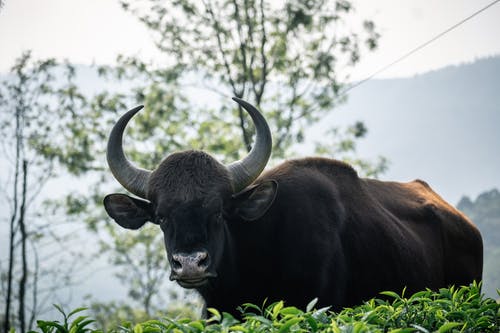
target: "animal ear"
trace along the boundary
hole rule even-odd
[[[271,206],[275,199],[277,192],[278,183],[274,180],[270,180],[259,184],[249,186],[244,190],[238,193],[233,196],[235,211],[233,212],[244,220],[249,221],[253,221],[262,217]]]
[[[144,225],[148,221],[153,221],[153,216],[151,207],[151,203],[145,200],[134,198],[124,194],[110,194],[105,197],[103,202],[106,211],[111,218],[112,218],[121,226],[128,229],[138,229]]]

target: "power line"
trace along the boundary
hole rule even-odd
[[[364,79],[350,86],[340,93],[338,97],[340,98],[344,96],[351,90],[370,80],[377,75],[412,55],[420,50],[443,36],[456,28],[474,17],[488,9],[499,2],[500,0],[495,0],[484,7],[480,9],[438,34],[429,40],[421,44],[403,55],[392,62],[376,71]]]

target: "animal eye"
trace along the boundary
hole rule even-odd
[[[167,222],[167,221],[166,217],[162,216],[158,216],[156,219],[157,224],[161,225],[165,225]]]

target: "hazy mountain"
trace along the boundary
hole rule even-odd
[[[397,79],[371,80],[352,90],[347,103],[337,108],[318,125],[308,131],[308,136],[312,141],[321,140],[323,131],[330,126],[352,123],[355,119],[365,121],[369,132],[367,138],[359,144],[359,155],[363,157],[385,156],[391,161],[390,169],[382,178],[406,181],[418,178],[428,181],[434,189],[450,202],[456,203],[463,194],[475,196],[485,189],[500,186],[500,56],[482,59],[470,64],[448,67],[411,78]]]
[[[500,56],[478,60],[474,63],[448,67],[411,78],[372,80],[352,90],[347,103],[339,107],[322,121],[307,132],[311,141],[321,140],[322,134],[329,127],[361,120],[366,123],[369,133],[359,145],[358,153],[362,157],[374,157],[381,154],[391,161],[389,171],[381,178],[404,181],[420,178],[429,182],[432,187],[448,201],[466,213],[478,226],[484,238],[484,290],[490,297],[497,297],[496,290],[500,285],[500,194],[498,190],[484,191],[495,187],[500,189]],[[474,201],[468,197],[478,197]]]
[[[476,224],[481,232],[483,237],[484,251],[483,290],[488,296],[496,298],[500,297],[495,291],[500,288],[500,192],[496,189],[485,192],[481,194],[473,201],[468,197],[463,197],[457,206],[461,210],[469,216]]]

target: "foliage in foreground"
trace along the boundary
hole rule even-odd
[[[328,308],[314,309],[315,301],[311,302],[305,311],[285,306],[283,302],[278,302],[262,308],[249,304],[243,306],[243,320],[239,321],[226,313],[221,314],[216,309],[209,309],[209,318],[200,320],[181,319],[177,320],[166,318],[135,324],[125,322],[120,326],[114,328],[108,332],[132,333],[165,332],[187,333],[210,332],[334,332],[440,332],[499,332],[500,324],[500,304],[481,295],[479,286],[474,284],[468,287],[441,289],[438,293],[429,290],[416,293],[410,297],[401,296],[393,292],[382,292],[386,300],[373,299],[355,308],[347,308],[339,313],[330,312]],[[78,309],[67,315],[58,308],[63,313],[64,319],[62,323],[57,321],[37,321],[39,332],[48,333],[68,333],[103,332],[99,329],[90,329],[93,321],[86,316],[74,317],[85,308]]]

